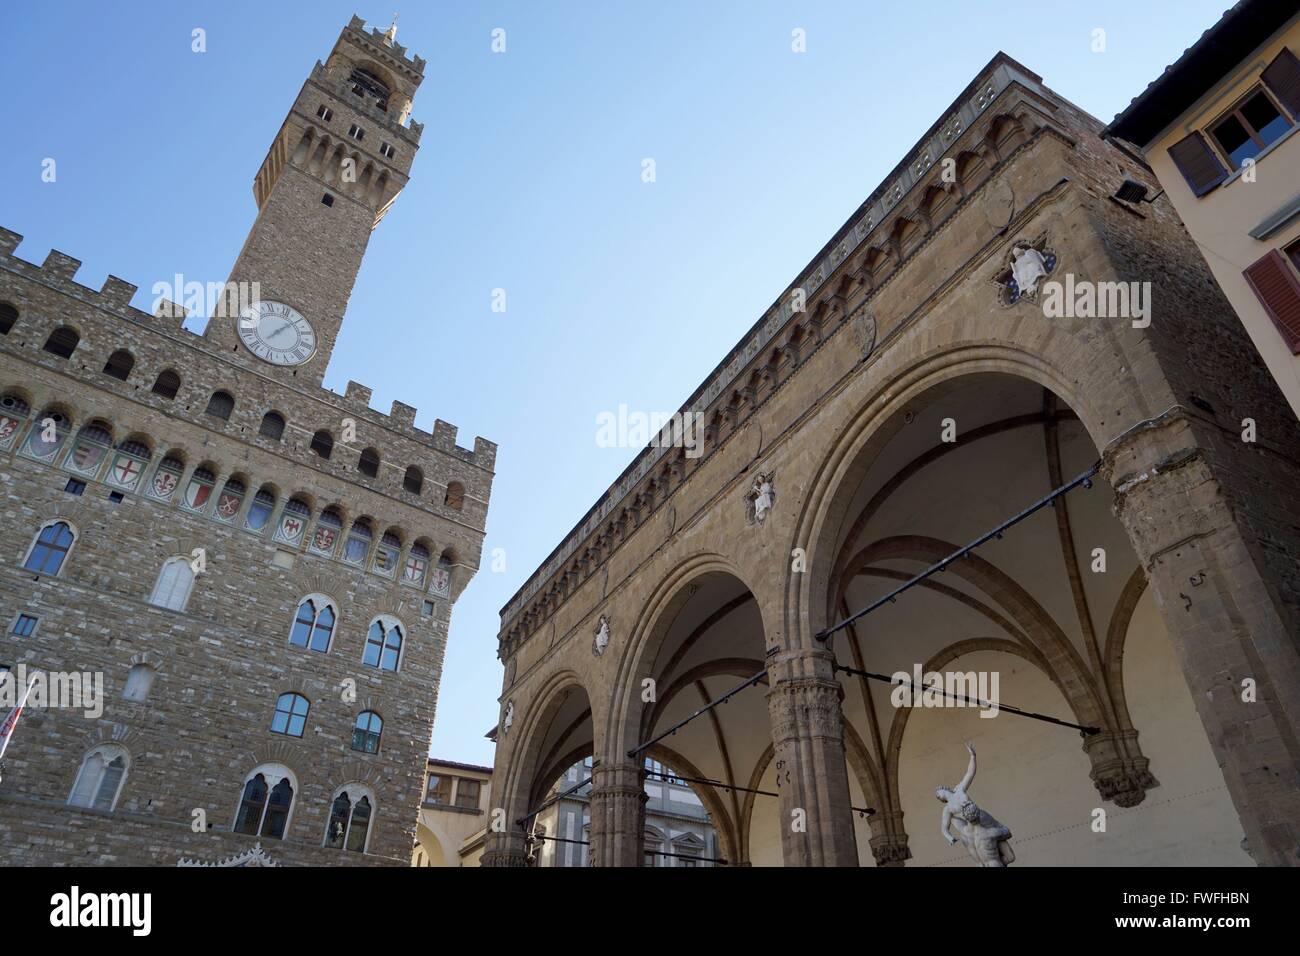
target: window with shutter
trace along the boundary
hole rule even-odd
[[[1300,279],[1283,254],[1277,250],[1273,250],[1245,270],[1243,274],[1293,354],[1300,354]]]
[[[1273,94],[1290,113],[1293,120],[1300,119],[1300,61],[1290,49],[1284,47],[1279,54],[1261,74],[1261,79]]]
[[[177,611],[184,610],[194,582],[194,575],[188,559],[181,557],[175,557],[165,562],[160,572],[154,589],[148,602],[159,607]]]
[[[1200,132],[1194,132],[1170,147],[1169,152],[1175,164],[1190,186],[1195,196],[1203,196],[1226,179],[1228,172],[1205,140]]]

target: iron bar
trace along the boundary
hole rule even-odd
[[[720,697],[706,704],[659,735],[627,751],[628,758],[634,758],[650,747],[669,736],[675,734],[681,727],[719,705],[726,702],[730,698],[741,691],[757,683],[767,675],[766,669],[758,672]]]
[[[899,595],[927,579],[933,574],[946,570],[949,565],[963,558],[993,538],[1000,538],[1005,531],[1052,503],[1058,498],[1079,486],[1091,487],[1092,479],[1099,470],[1101,462],[1097,462],[1084,472],[1017,514],[903,583],[893,590],[838,623],[823,630],[814,636],[820,641],[826,641],[836,633],[887,603],[892,603]]]
[[[545,800],[538,807],[516,820],[516,824],[523,828],[525,823],[559,800],[571,794],[592,782],[593,778],[589,776],[572,787]]]
[[[975,698],[956,695],[936,687],[918,687],[911,681],[903,683],[885,675],[866,671],[836,663],[833,668],[837,671],[894,685],[911,687],[914,694],[929,691],[964,702],[973,701],[986,709],[994,707],[992,703]],[[1010,705],[998,703],[995,709],[1007,711],[1014,714],[1078,730],[1087,736],[1094,736],[1102,731],[1097,727],[1080,725],[1049,716],[1023,710]]]
[[[729,865],[729,861],[724,858],[711,858],[690,854],[674,853],[666,851],[643,851],[651,855],[687,859],[723,865]],[[556,842],[587,846],[591,846],[590,841],[585,841],[541,835],[532,835],[530,839]]]
[[[715,780],[704,778],[687,777],[680,774],[666,774],[654,771],[646,771],[647,776],[653,776],[670,781],[677,781],[709,786],[726,791],[742,792],[771,797],[780,797],[777,792],[746,787]],[[862,807],[849,807],[853,811],[868,816],[876,812],[874,808]]]

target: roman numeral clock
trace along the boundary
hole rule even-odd
[[[246,307],[241,311],[237,321],[237,333],[241,342],[253,355],[273,365],[285,367],[298,366],[308,361],[316,353],[317,343],[315,330],[309,321],[292,307],[276,301],[262,300]]]

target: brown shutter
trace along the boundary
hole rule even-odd
[[[1278,98],[1290,113],[1293,119],[1300,118],[1300,61],[1290,49],[1284,47],[1279,54],[1262,73],[1261,78],[1270,91]]]
[[[1281,334],[1293,354],[1300,354],[1300,279],[1281,252],[1273,250],[1244,270],[1243,274]]]
[[[1169,152],[1176,165],[1197,197],[1202,196],[1227,178],[1228,172],[1198,130],[1170,147]]]

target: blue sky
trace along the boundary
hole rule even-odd
[[[636,449],[597,447],[596,417],[625,403],[633,410],[673,412],[999,48],[1042,75],[1047,86],[1108,120],[1219,17],[1229,0],[1007,2],[586,2],[463,2],[404,4],[398,40],[429,61],[412,115],[426,126],[410,183],[372,238],[325,383],[341,393],[349,378],[373,387],[378,410],[397,399],[417,407],[422,429],[439,417],[459,426],[462,446],[479,434],[500,444],[482,569],[455,608],[432,747],[443,758],[490,764],[501,672],[495,656],[499,609],[633,457]],[[0,70],[5,148],[0,151],[0,224],[26,236],[18,254],[39,263],[52,246],[84,261],[78,280],[97,289],[109,272],[141,287],[134,304],[148,308],[151,285],[178,272],[204,282],[224,280],[254,218],[252,179],[305,77],[354,13],[384,28],[394,5],[357,7],[360,2],[9,2],[0,9]],[[507,53],[491,53],[490,32],[505,29]],[[507,570],[493,574],[486,556],[504,548]],[[206,30],[207,53],[191,52],[191,30]],[[791,52],[793,29],[806,30],[807,53]],[[41,182],[41,163],[57,161],[57,182]],[[495,288],[506,289],[506,313],[490,310]],[[656,160],[656,182],[641,181],[645,158]],[[1105,29],[1106,51],[1091,50],[1096,28]]]

